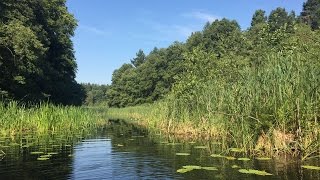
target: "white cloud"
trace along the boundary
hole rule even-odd
[[[79,27],[79,29],[81,29],[90,33],[91,33],[101,36],[109,36],[110,34],[111,33],[105,30],[100,29],[93,26],[91,26],[80,24]]]
[[[182,16],[187,17],[189,17],[201,20],[207,22],[212,22],[216,20],[221,19],[221,17],[216,15],[211,14],[203,12],[204,11],[192,11],[194,12],[182,14]]]

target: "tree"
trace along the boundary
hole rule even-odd
[[[303,9],[300,15],[300,19],[302,22],[307,24],[310,25],[313,30],[319,29],[320,27],[320,0],[306,0],[308,1],[303,4]]]
[[[265,11],[260,9],[256,11],[255,11],[254,15],[253,15],[251,23],[251,27],[253,27],[257,25],[257,24],[266,23],[267,19],[267,16],[265,15]]]
[[[146,58],[145,54],[144,54],[143,50],[140,49],[136,54],[136,59],[135,57],[132,61],[131,59],[131,62],[135,67],[137,67],[144,63]]]
[[[69,104],[81,101],[84,93],[76,82],[75,77],[77,67],[74,55],[73,45],[71,38],[77,25],[75,18],[68,11],[66,5],[66,0],[28,0],[20,1],[4,0],[0,2],[0,89],[8,94],[11,99],[28,102],[36,102],[48,99],[55,103]]]
[[[224,18],[224,19],[215,21],[209,26],[204,28],[203,33],[203,42],[204,48],[208,51],[214,52],[217,56],[218,57],[222,57],[227,54],[234,53],[239,53],[244,48],[242,44],[244,42],[243,39],[243,35],[241,34],[241,30],[239,25],[236,21],[232,20],[229,20]]]
[[[295,16],[294,12],[291,12],[289,15],[288,13],[284,8],[280,8],[280,7],[272,11],[271,12],[268,18],[268,23],[270,27],[270,31],[274,32],[275,31],[279,29],[284,26],[285,26],[289,27],[287,28],[288,32],[293,32],[294,30]]]

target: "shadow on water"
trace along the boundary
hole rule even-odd
[[[314,165],[315,166],[320,164],[319,158],[311,161],[302,163],[298,161],[267,159],[259,160],[254,157],[248,157],[245,153],[235,149],[227,151],[221,151],[221,144],[217,142],[199,141],[192,142],[182,141],[174,137],[164,136],[158,132],[150,131],[129,121],[119,120],[109,120],[106,126],[100,128],[89,133],[68,133],[43,136],[35,135],[27,135],[14,138],[4,137],[0,138],[0,149],[4,151],[5,155],[0,158],[0,179],[253,179],[297,179],[301,180],[314,179],[320,179],[320,171],[300,168],[302,164]],[[262,176],[254,174],[246,174],[240,173],[240,168],[246,170],[253,169],[267,172],[273,174],[270,176]],[[38,160],[39,157],[50,154],[51,151],[52,155],[46,160]]]

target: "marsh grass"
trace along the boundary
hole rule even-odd
[[[30,133],[43,134],[53,134],[61,132],[64,134],[71,133],[69,134],[85,131],[97,127],[102,124],[103,124],[107,121],[105,114],[106,110],[104,111],[98,111],[94,109],[90,108],[66,106],[58,106],[52,105],[45,103],[31,108],[19,105],[17,102],[11,102],[6,105],[0,103],[0,125],[0,136],[13,136],[26,134]]]

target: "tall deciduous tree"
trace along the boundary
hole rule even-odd
[[[77,25],[75,18],[68,11],[66,5],[66,0],[26,0],[22,1],[2,0],[0,3],[0,90],[7,93],[10,98],[22,101],[32,101],[51,100],[52,102],[66,104],[80,104],[83,98],[84,93],[80,85],[75,82],[75,75],[77,67],[75,60],[73,46],[71,38]]]

